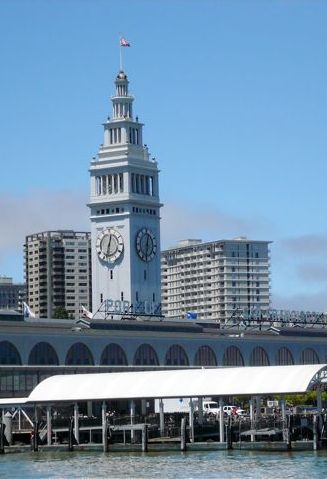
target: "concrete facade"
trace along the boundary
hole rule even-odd
[[[279,334],[269,331],[240,331],[236,329],[217,329],[217,324],[204,325],[179,321],[96,321],[89,329],[70,320],[31,320],[11,322],[0,321],[0,391],[2,395],[17,383],[24,381],[24,390],[28,389],[26,381],[30,381],[33,385],[46,376],[62,372],[64,368],[90,368],[88,372],[94,372],[101,368],[113,370],[125,367],[132,367],[136,368],[204,366],[258,366],[296,364],[315,364],[327,362],[327,333],[326,329],[298,328],[284,328]],[[35,377],[28,379],[28,368],[33,368]],[[23,375],[21,380],[18,373],[20,369]]]
[[[25,275],[27,291],[26,296],[26,301],[33,312],[40,318],[52,317],[57,307],[65,308],[72,318],[79,318],[82,304],[88,311],[91,307],[91,272],[90,249],[90,233],[84,232],[76,232],[68,230],[61,231],[48,231],[27,236],[24,247],[25,257]]]
[[[162,251],[161,268],[162,290],[162,311],[168,317],[185,318],[187,312],[196,313],[198,319],[213,319],[226,322],[235,315],[239,315],[243,312],[249,313],[254,309],[267,310],[270,305],[270,267],[268,241],[254,241],[242,237],[231,240],[222,240],[203,243],[199,240],[189,240],[181,241],[177,247]]]
[[[25,301],[26,288],[25,284],[17,284],[13,283],[12,278],[0,276],[0,309],[17,309],[21,310],[22,305],[22,301]]]
[[[93,313],[97,312],[102,303],[107,300],[125,301],[128,309],[138,304],[151,303],[160,303],[160,210],[158,172],[158,165],[154,158],[151,158],[147,147],[143,142],[142,123],[132,115],[133,97],[129,94],[128,87],[129,82],[125,73],[120,71],[115,80],[116,93],[112,98],[113,116],[104,123],[104,141],[99,150],[97,157],[92,160],[90,168],[91,183],[90,212],[92,241],[93,301]]]

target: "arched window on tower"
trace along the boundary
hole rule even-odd
[[[101,178],[102,177],[98,176],[96,178],[96,195],[101,195],[101,190],[102,192],[101,185]]]
[[[105,195],[107,194],[107,176],[103,175],[102,178],[102,194]]]
[[[113,186],[112,175],[108,175],[108,194],[110,194],[111,195],[113,191]]]
[[[150,176],[149,179],[149,192],[150,196],[154,196],[154,180],[152,176]]]
[[[120,192],[123,192],[124,190],[124,180],[123,173],[120,173],[119,176],[119,188]]]
[[[118,192],[118,176],[119,175],[115,174],[113,176],[114,189],[114,193],[117,194]]]

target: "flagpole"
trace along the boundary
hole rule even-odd
[[[122,46],[120,42],[120,71],[123,71],[123,63],[122,50]]]

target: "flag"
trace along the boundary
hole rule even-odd
[[[31,310],[27,303],[23,302],[22,305],[22,310],[24,319],[30,318],[34,318],[36,317],[35,313]]]
[[[81,317],[83,318],[87,318],[91,319],[93,318],[93,314],[89,311],[82,305],[81,306],[81,311],[80,309]]]
[[[127,41],[127,39],[123,37],[121,37],[120,40],[120,46],[126,47],[130,47],[131,46],[129,41]]]
[[[193,320],[197,319],[197,313],[195,312],[188,311],[186,314],[186,318],[189,320]]]

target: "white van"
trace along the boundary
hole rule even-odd
[[[219,407],[218,403],[214,401],[203,401],[203,413],[206,415],[212,414],[216,416],[218,416],[220,410]]]

